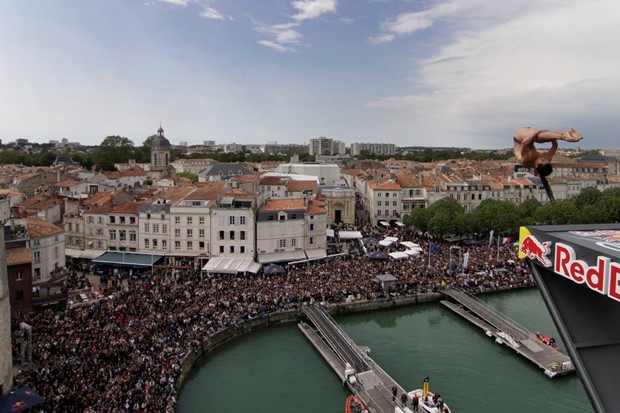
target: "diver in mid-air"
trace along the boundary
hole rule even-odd
[[[558,148],[558,140],[563,140],[567,142],[578,142],[584,137],[572,128],[565,131],[556,131],[540,130],[529,127],[523,127],[516,130],[513,138],[514,144],[514,152],[517,162],[521,165],[525,167],[533,168],[539,176],[551,202],[554,203],[553,193],[549,184],[546,178],[554,171],[551,162]],[[546,154],[540,153],[535,147],[534,143],[551,143],[551,147]]]

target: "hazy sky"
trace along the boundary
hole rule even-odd
[[[40,142],[66,137],[70,140],[97,145],[107,135],[125,135],[138,144],[158,129],[160,120],[170,141],[237,143],[307,143],[311,137],[326,136],[348,142],[391,142],[401,146],[465,146],[475,148],[510,147],[513,130],[521,125],[555,130],[573,127],[585,135],[581,148],[619,147],[620,113],[620,2],[615,0],[86,0],[3,0],[0,15],[0,137],[5,142],[21,137]]]

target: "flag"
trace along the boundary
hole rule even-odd
[[[438,245],[431,243],[430,246],[430,250],[431,254],[440,254],[442,253],[442,249]]]
[[[489,248],[491,248],[493,241],[494,230],[491,230],[490,232],[489,243],[488,249]]]
[[[470,256],[470,253],[468,252],[466,252],[463,257],[463,267],[464,269],[468,268]]]
[[[501,241],[501,245],[503,246],[507,244],[512,241],[512,237],[502,237]]]

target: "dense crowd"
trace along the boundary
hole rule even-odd
[[[371,259],[351,254],[301,264],[288,268],[288,274],[269,276],[206,276],[194,270],[170,274],[154,274],[147,280],[114,284],[113,298],[85,306],[29,314],[13,322],[25,321],[33,327],[33,351],[35,368],[22,371],[15,380],[18,385],[29,384],[47,399],[37,412],[174,412],[182,361],[187,354],[199,348],[204,338],[226,328],[233,327],[244,321],[261,317],[273,312],[298,309],[306,302],[340,303],[352,297],[359,300],[387,299],[435,291],[446,285],[455,285],[474,292],[530,285],[531,277],[515,258],[515,246],[503,246],[499,252],[485,245],[467,250],[470,255],[468,268],[459,268],[458,276],[448,272],[448,244],[441,244],[443,252],[431,255],[429,268],[428,252],[429,240],[401,229],[397,235],[403,240],[415,240],[424,251],[419,256],[400,261]],[[399,279],[392,290],[384,291],[380,283],[374,281],[374,275],[391,273]],[[378,237],[388,235],[389,229],[378,233],[366,233]]]

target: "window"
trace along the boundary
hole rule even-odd
[[[224,246],[222,245],[219,246],[219,251],[220,253],[224,253]]]
[[[89,216],[87,219],[87,222],[90,224],[94,224],[95,219],[94,218],[93,216]]]
[[[167,240],[162,240],[162,249],[166,250],[167,248]]]
[[[158,239],[153,239],[152,245],[153,249],[157,249],[158,247]]]
[[[389,215],[389,210],[386,209],[384,212],[385,212],[385,216],[388,217]]]
[[[80,225],[81,224],[77,223],[75,225],[75,232],[80,232]]]
[[[382,214],[381,215],[381,210],[377,210],[377,216],[381,216]]]
[[[219,231],[219,240],[224,240],[224,231]]]
[[[175,216],[174,220],[175,224],[180,224],[180,218],[179,216]]]
[[[152,230],[153,228],[153,233],[157,234],[158,232],[159,234],[159,224],[153,224]]]
[[[314,231],[314,223],[311,223],[309,227],[310,232],[311,231]]]
[[[309,241],[310,245],[314,245],[314,237],[310,237]]]
[[[395,191],[393,194],[392,192],[392,197],[396,197],[397,195],[397,194]]]
[[[180,238],[181,236],[181,230],[179,228],[175,228],[174,232],[175,236],[175,238]]]
[[[150,221],[151,215],[150,213],[149,213],[146,214],[146,219],[149,219]]]
[[[389,196],[389,192],[386,192],[385,195],[386,198],[390,197]]]
[[[113,224],[114,224],[116,220],[115,217],[116,216],[110,216],[109,218],[109,222]]]
[[[377,194],[379,198],[380,196],[381,198],[381,193],[380,192]]]
[[[187,250],[193,250],[193,243],[192,241],[188,241],[187,244]]]
[[[126,230],[119,230],[119,240],[122,241],[126,241],[127,237],[126,234],[127,234]]]
[[[116,230],[109,230],[109,239],[114,241],[115,239],[116,241]]]
[[[234,254],[235,250],[235,247],[234,246],[230,246],[230,253],[233,254]]]
[[[286,239],[280,239],[279,242],[279,248],[285,248],[286,246]]]
[[[244,231],[240,231],[240,240],[245,240],[246,238],[246,232]]]
[[[120,224],[125,224],[126,222],[126,217],[122,216],[120,218],[119,216],[120,222]]]
[[[397,206],[397,201],[393,201],[392,204],[392,206]]]
[[[162,232],[163,234],[167,234],[168,233],[167,228],[167,224],[162,224]]]
[[[132,230],[132,231],[129,232],[129,240],[133,242],[135,242],[137,237],[136,236],[136,232]]]
[[[15,279],[17,281],[21,281],[23,280],[23,276],[21,271],[17,271]]]
[[[41,276],[41,269],[39,268],[35,268],[34,271],[34,276],[35,280],[40,280]]]
[[[283,222],[286,221],[286,214],[283,214],[279,215],[279,221]]]
[[[102,228],[98,228],[96,231],[97,236],[98,236],[102,237],[103,235],[103,230]]]
[[[165,213],[161,213],[160,218],[161,220],[165,220]]]
[[[246,225],[246,217],[244,216],[240,216],[239,219],[239,224],[242,225]]]
[[[180,241],[175,241],[175,250],[179,250],[181,249],[181,245]]]
[[[381,206],[382,205],[382,201],[378,200],[380,201],[377,201],[377,206]]]
[[[150,248],[150,241],[149,239],[145,239],[144,242],[144,246],[146,249]]]
[[[199,225],[204,225],[205,223],[205,218],[204,216],[200,216],[199,219]]]
[[[203,229],[199,229],[199,238],[205,238],[205,230]]]
[[[235,216],[230,216],[229,219],[229,224],[231,225],[235,225]]]
[[[147,223],[145,223],[144,226],[144,232],[146,233],[150,232],[150,225]]]
[[[312,220],[316,219],[315,218],[314,215],[311,215],[310,218]]]
[[[297,243],[297,242],[296,238],[292,238],[291,241],[291,245],[292,247],[296,247]]]
[[[136,218],[134,217],[129,217],[129,223],[131,224],[135,224],[136,222]]]
[[[240,246],[240,252],[241,254],[245,253],[245,246]]]
[[[103,224],[103,217],[98,217],[98,222],[99,224]]]
[[[187,225],[192,225],[193,223],[193,218],[191,217],[187,217],[187,220],[186,218]]]
[[[187,238],[192,238],[193,236],[193,229],[187,229]]]
[[[398,216],[398,214],[397,210],[393,210],[392,212],[392,216],[394,216],[394,217]]]
[[[229,238],[230,240],[234,240],[235,238],[235,231],[230,231],[229,234]]]
[[[204,251],[205,247],[205,243],[202,241],[200,242],[199,243],[199,249],[200,251]]]

